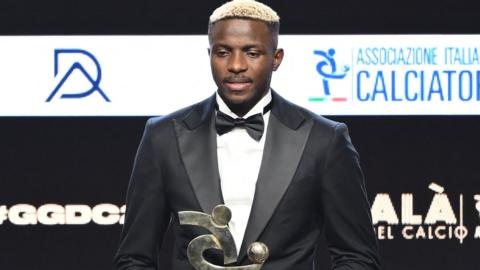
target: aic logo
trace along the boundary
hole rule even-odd
[[[316,97],[310,97],[309,100],[314,102],[332,100],[330,101],[340,102],[347,101],[347,98],[339,95],[337,90],[333,95],[330,86],[330,81],[335,80],[344,79],[350,69],[350,67],[346,65],[342,66],[340,71],[338,70],[336,62],[334,58],[335,53],[335,49],[331,48],[328,51],[314,50],[313,54],[320,56],[321,59],[316,66],[317,73],[322,77],[323,87],[323,95]]]
[[[106,102],[110,102],[110,100],[100,87],[100,83],[102,76],[101,68],[99,62],[93,54],[85,50],[77,49],[55,49],[54,54],[54,77],[60,76],[62,77],[46,100],[46,102],[50,102],[61,89],[64,93],[60,95],[60,98],[83,98],[89,96],[97,91]],[[65,93],[68,91],[72,91],[72,89],[63,89],[64,88],[71,88],[66,86],[68,81],[72,80],[75,71],[79,72],[83,79],[87,80],[89,85],[81,90],[83,92],[71,93]],[[85,66],[92,66],[89,73]],[[59,66],[68,67],[60,70]],[[74,91],[79,91],[79,89],[75,89]],[[63,58],[62,62],[59,61]]]

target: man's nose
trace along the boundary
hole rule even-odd
[[[233,73],[239,73],[244,72],[248,69],[247,64],[245,57],[246,56],[241,53],[233,53],[229,60],[228,65],[228,70]]]

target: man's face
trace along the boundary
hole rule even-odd
[[[280,64],[283,57],[283,50],[275,48],[271,32],[266,23],[260,21],[244,19],[226,19],[217,22],[211,27],[209,36],[210,44],[209,52],[213,79],[217,85],[219,94],[233,112],[240,116],[246,114],[267,92],[270,86],[272,71],[276,70]]]

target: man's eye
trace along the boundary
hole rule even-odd
[[[256,51],[249,51],[247,52],[247,56],[248,56],[252,58],[256,58],[260,56],[260,53]]]
[[[228,55],[229,53],[228,51],[224,50],[219,50],[221,51],[216,51],[216,55],[220,57],[224,57]]]

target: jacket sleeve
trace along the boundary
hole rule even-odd
[[[340,123],[335,126],[334,134],[329,144],[323,170],[323,178],[321,182],[321,199],[325,229],[325,234],[332,261],[332,268],[336,270],[379,270],[380,266],[377,243],[371,219],[370,208],[364,183],[364,178],[359,164],[358,155],[352,144],[345,124]]]
[[[152,118],[147,123],[136,156],[127,192],[125,221],[121,235],[119,248],[114,259],[115,270],[155,270],[157,263],[157,252],[169,223],[170,215],[167,204],[158,157],[155,148],[151,122]]]

